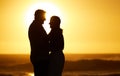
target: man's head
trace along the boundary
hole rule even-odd
[[[61,21],[59,17],[57,16],[52,16],[50,20],[50,21],[49,25],[50,23],[50,28],[60,28],[60,25]]]
[[[38,9],[37,11],[36,9],[34,16],[35,16],[35,20],[39,21],[43,23],[46,19],[45,16],[46,12],[44,10]]]

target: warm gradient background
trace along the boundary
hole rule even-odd
[[[56,6],[62,13],[62,23],[61,25],[64,30],[65,46],[64,52],[67,53],[120,53],[120,0],[72,0],[74,1],[70,0],[0,0],[0,54],[4,54],[2,53],[9,54],[17,54],[15,53],[22,54],[29,54],[30,52],[30,47],[28,37],[28,29],[29,25],[27,24],[26,23],[26,14],[27,10],[31,8],[32,5],[44,2],[49,2],[56,5]]]

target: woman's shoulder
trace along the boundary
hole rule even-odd
[[[49,32],[49,36],[54,36],[52,35],[57,36],[62,35],[63,31],[62,29],[52,29],[50,33]]]
[[[60,28],[56,28],[58,29],[53,29],[53,32],[58,33],[63,33],[63,30]]]

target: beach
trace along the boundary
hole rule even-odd
[[[82,54],[76,54],[78,55],[68,54],[70,55],[65,55],[66,60],[65,63],[63,72],[62,76],[120,76],[120,62],[119,58],[120,60],[120,55],[116,54],[117,55],[113,54],[113,55],[108,54],[104,55],[100,54],[99,55],[85,54],[86,55]],[[31,64],[29,59],[29,55],[0,55],[0,76],[34,76],[33,71],[32,64]],[[72,60],[71,61],[71,56],[74,59]]]

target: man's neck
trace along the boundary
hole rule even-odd
[[[36,23],[37,21],[37,23],[42,25],[44,23],[40,20],[34,20]]]

